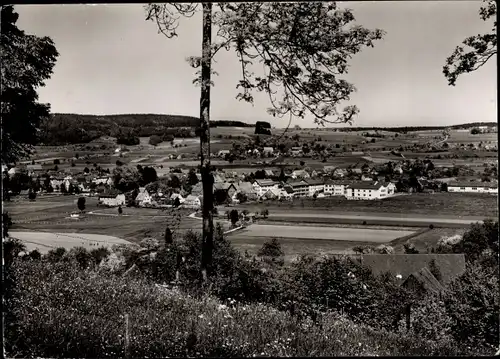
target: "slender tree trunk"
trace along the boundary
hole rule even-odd
[[[213,177],[211,172],[210,157],[210,130],[209,126],[211,68],[211,20],[212,4],[208,2],[202,4],[203,10],[203,32],[202,49],[201,72],[200,122],[200,143],[201,165],[201,172],[203,188],[203,205],[202,212],[203,222],[202,263],[201,268],[203,281],[207,283],[207,273],[212,259],[213,241],[213,232],[214,228],[213,221]]]

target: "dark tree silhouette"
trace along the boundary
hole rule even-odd
[[[496,1],[492,0],[483,0],[485,5],[480,8],[479,14],[482,20],[486,21],[491,18],[494,22],[490,33],[477,35],[469,37],[461,43],[467,47],[461,46],[457,46],[451,56],[447,58],[445,66],[443,68],[443,72],[450,86],[455,86],[458,77],[463,74],[472,72],[478,69],[488,62],[488,60],[497,54],[497,19],[496,21],[497,8]]]
[[[236,87],[240,90],[236,98],[253,104],[253,91],[268,93],[271,106],[268,111],[271,115],[281,117],[286,116],[304,118],[309,112],[317,123],[334,122],[350,123],[355,115],[359,112],[356,106],[350,105],[339,111],[338,107],[355,90],[354,86],[340,77],[347,72],[349,59],[364,47],[373,45],[374,41],[382,38],[383,30],[367,30],[361,26],[349,26],[354,19],[351,9],[338,9],[335,2],[267,2],[217,3],[215,12],[211,1],[200,4],[182,4],[178,3],[150,4],[146,6],[146,19],[156,22],[160,32],[169,38],[176,36],[179,16],[190,17],[202,6],[202,56],[188,58],[192,67],[200,70],[193,82],[201,86],[199,127],[201,171],[203,187],[203,230],[201,272],[205,283],[212,259],[214,225],[213,220],[213,178],[210,160],[210,92],[212,71],[211,67],[212,59],[222,48],[235,50],[240,61],[243,76]],[[251,69],[252,64],[257,61],[264,66],[263,76],[254,73]],[[212,33],[217,35],[212,42]]]
[[[24,157],[30,153],[31,146],[37,143],[37,134],[42,120],[50,116],[50,105],[38,103],[37,88],[43,86],[45,82],[51,76],[58,54],[53,42],[49,37],[40,38],[34,35],[27,35],[15,25],[19,16],[14,10],[13,5],[1,6],[1,19],[0,44],[2,64],[0,93],[1,91],[2,135],[2,161],[8,163]]]
[[[77,202],[77,206],[78,208],[81,212],[85,211],[86,205],[86,199],[84,197],[80,197]]]

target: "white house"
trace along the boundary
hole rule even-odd
[[[325,184],[325,195],[336,196],[344,196],[345,194],[346,189],[350,183],[351,182],[345,181],[327,181]]]
[[[184,201],[184,202],[182,206],[186,208],[198,209],[201,208],[201,201],[199,197],[197,196],[192,195],[188,195]]]
[[[274,150],[273,147],[263,147],[263,149],[262,153],[265,154],[269,155],[273,154]]]
[[[370,200],[381,199],[386,198],[393,195],[395,190],[395,186],[391,183],[386,184],[377,181],[373,182],[366,182],[362,181],[360,182],[354,183],[348,186],[345,193],[347,199],[362,200]]]
[[[106,194],[103,194],[99,195],[98,200],[99,204],[111,207],[117,207],[115,206],[125,205],[126,201],[125,194],[121,194],[110,193]]]
[[[255,180],[252,185],[255,192],[258,196],[259,197],[263,196],[266,192],[272,188],[278,189],[278,182],[270,180]]]
[[[323,181],[321,180],[308,180],[307,182],[309,186],[309,191],[308,195],[311,196],[315,195],[313,194],[318,194],[324,192],[325,186]]]
[[[148,192],[145,187],[140,187],[139,190],[139,192],[135,200],[139,206],[151,205],[152,203],[152,197]]]
[[[448,184],[448,192],[460,192],[465,193],[463,192],[472,193],[491,193],[498,194],[498,186],[496,183],[480,182],[452,182]]]

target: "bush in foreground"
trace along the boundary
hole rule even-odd
[[[17,284],[9,304],[16,320],[8,325],[5,333],[6,351],[9,356],[34,357],[117,357],[125,355],[125,313],[129,316],[130,347],[129,352],[132,357],[239,356],[306,356],[359,355],[413,355],[456,354],[451,348],[439,347],[434,343],[413,337],[372,330],[365,326],[357,325],[335,314],[326,314],[320,317],[316,323],[307,318],[298,319],[287,313],[259,304],[226,306],[211,297],[195,299],[181,293],[142,281],[107,275],[97,271],[80,269],[76,263],[71,262],[51,264],[47,262],[21,261],[15,264],[12,273]]]

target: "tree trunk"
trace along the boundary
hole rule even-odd
[[[202,4],[203,12],[203,30],[201,70],[201,86],[200,109],[200,144],[201,166],[201,172],[203,188],[203,206],[202,210],[203,224],[202,260],[201,269],[203,282],[207,283],[207,273],[212,259],[213,241],[213,232],[214,228],[213,221],[213,177],[211,172],[210,157],[210,132],[209,123],[211,72],[211,16],[212,4],[208,2]]]

